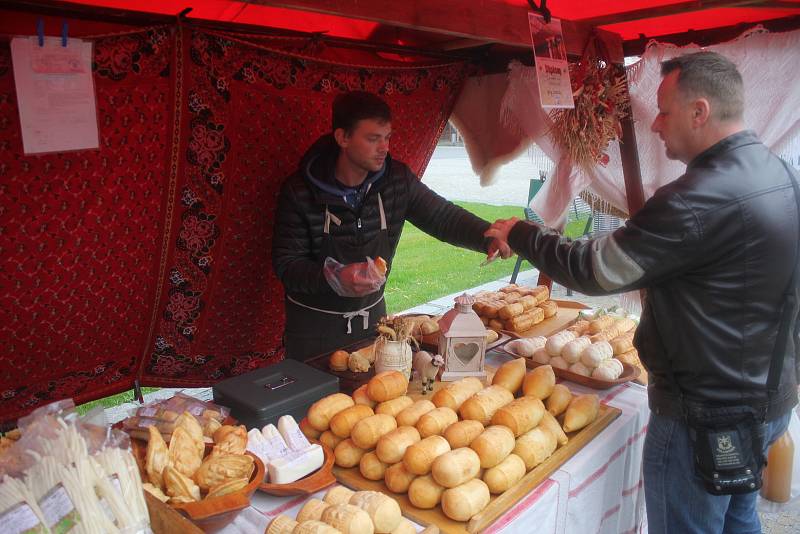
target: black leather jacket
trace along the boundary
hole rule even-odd
[[[286,179],[280,191],[275,217],[272,256],[273,267],[288,294],[296,296],[302,300],[304,295],[328,296],[337,302],[342,300],[333,291],[323,276],[322,269],[324,258],[320,257],[326,204],[332,214],[341,220],[341,225],[331,225],[331,234],[334,239],[347,241],[355,246],[361,241],[369,241],[381,230],[377,194],[381,194],[385,212],[392,255],[385,259],[390,265],[406,219],[430,235],[452,244],[480,252],[487,251],[487,241],[482,234],[489,228],[489,223],[441,197],[421,182],[404,163],[387,157],[384,174],[372,184],[358,209],[349,208],[340,195],[336,196],[321,189],[313,181],[334,184],[333,171],[339,148],[330,134],[315,142],[305,155],[298,171]]]
[[[796,353],[798,349],[796,333],[788,344],[778,392],[767,404],[765,385],[783,303],[798,253],[798,209],[791,181],[782,163],[749,131],[742,131],[721,141],[692,160],[683,176],[663,187],[624,226],[613,233],[586,241],[569,242],[544,226],[516,223],[509,235],[510,245],[559,283],[587,294],[605,294],[647,288],[647,298],[634,342],[649,373],[649,403],[653,412],[673,417],[682,415],[677,390],[671,381],[670,366],[686,399],[705,405],[746,404],[766,409],[770,420],[786,413],[797,403]]]

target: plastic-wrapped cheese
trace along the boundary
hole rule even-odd
[[[568,330],[564,330],[549,337],[545,345],[547,352],[552,356],[560,356],[562,350],[567,343],[575,339],[577,335],[573,332]]]

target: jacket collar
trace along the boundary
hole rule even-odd
[[[687,170],[703,165],[704,163],[729,151],[743,146],[761,143],[753,130],[742,130],[721,140],[698,155],[687,165]]]

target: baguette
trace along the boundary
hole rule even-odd
[[[442,436],[434,435],[423,439],[407,448],[403,458],[403,463],[408,472],[418,475],[425,475],[429,473],[435,458],[451,450],[449,444]]]
[[[393,464],[402,461],[404,455],[407,448],[421,440],[420,434],[416,428],[408,426],[402,426],[382,436],[377,443],[376,450],[377,457],[382,462],[386,464]]]
[[[422,415],[417,422],[416,428],[419,432],[420,436],[423,438],[433,435],[441,435],[448,426],[458,421],[458,416],[455,411],[447,407],[440,407],[432,410]]]
[[[489,469],[484,473],[483,480],[489,489],[490,493],[495,494],[503,493],[520,480],[526,474],[526,467],[524,462],[518,455],[511,453],[503,461],[496,466]]]
[[[367,406],[356,404],[337,413],[330,421],[330,431],[337,436],[343,439],[349,437],[353,427],[361,420],[374,414],[373,409]]]
[[[513,401],[499,409],[492,418],[491,423],[494,425],[502,425],[510,429],[514,436],[517,437],[538,425],[542,417],[545,410],[544,405],[539,398],[532,396],[523,396]]]
[[[422,415],[436,408],[436,407],[430,400],[424,399],[416,401],[416,402],[403,410],[395,416],[398,427],[405,426],[415,426]]]
[[[470,419],[479,421],[485,426],[490,422],[493,415],[500,408],[513,400],[513,394],[505,388],[501,386],[492,385],[478,392],[464,402],[459,409],[459,413],[462,419]]]
[[[464,420],[452,424],[445,429],[443,435],[450,445],[452,449],[463,447],[468,447],[472,441],[484,431],[484,426],[479,421],[469,420]]]
[[[487,428],[477,437],[470,443],[470,448],[476,452],[480,460],[480,467],[485,469],[493,467],[497,465],[514,450],[515,444],[515,437],[513,433],[509,428],[502,425],[495,425]]]
[[[541,365],[525,375],[523,386],[523,395],[528,396],[535,397],[539,399],[545,399],[550,396],[554,388],[556,379],[553,369],[551,365]]]
[[[307,413],[307,417],[310,425],[316,430],[320,432],[328,430],[330,421],[337,413],[349,407],[355,405],[353,399],[348,395],[341,393],[336,393],[325,397],[312,404]]]
[[[391,400],[379,403],[375,408],[375,414],[386,414],[394,417],[405,409],[413,405],[414,401],[411,397],[404,395]]]
[[[445,490],[442,495],[441,500],[442,510],[447,517],[456,521],[467,521],[475,515],[482,511],[488,504],[490,499],[490,494],[488,486],[481,479],[473,479],[457,487]]]
[[[408,489],[408,495],[409,499],[414,506],[421,509],[430,509],[436,507],[441,501],[445,488],[437,483],[435,481],[431,475],[424,475],[416,478],[412,481]]]
[[[389,490],[395,493],[406,493],[408,490],[411,483],[417,476],[407,470],[402,462],[387,467],[384,478],[384,483]]]
[[[431,467],[431,474],[436,483],[446,488],[452,488],[460,485],[472,479],[477,475],[481,468],[481,461],[477,453],[471,448],[464,447],[458,449],[452,450],[441,455],[435,459]]]
[[[496,385],[504,387],[514,395],[521,387],[526,371],[525,358],[516,358],[504,363],[498,368],[493,377],[492,381],[492,385]]]
[[[384,435],[396,429],[397,425],[394,417],[384,414],[377,414],[362,419],[356,423],[351,432],[351,439],[356,446],[362,449],[371,449],[375,447],[379,439]]]
[[[407,377],[398,371],[385,371],[375,375],[367,384],[367,393],[370,398],[378,403],[388,401],[406,394],[408,383]]]
[[[447,407],[457,412],[460,407],[466,400],[479,391],[483,389],[484,385],[480,380],[474,377],[467,377],[455,382],[451,383],[435,392],[431,400],[436,407]]]

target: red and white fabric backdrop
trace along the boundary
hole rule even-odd
[[[273,213],[280,183],[295,168],[304,150],[330,127],[330,105],[335,95],[350,89],[370,90],[383,96],[394,110],[392,154],[419,173],[425,168],[468,70],[466,64],[424,64],[394,61],[361,51],[337,50],[309,40],[269,38],[171,26],[94,39],[94,73],[101,144],[98,150],[35,156],[23,155],[8,42],[0,46],[0,421],[10,421],[40,404],[67,397],[82,401],[128,389],[138,376],[142,385],[204,385],[275,362],[282,357],[283,293],[270,264]]]

